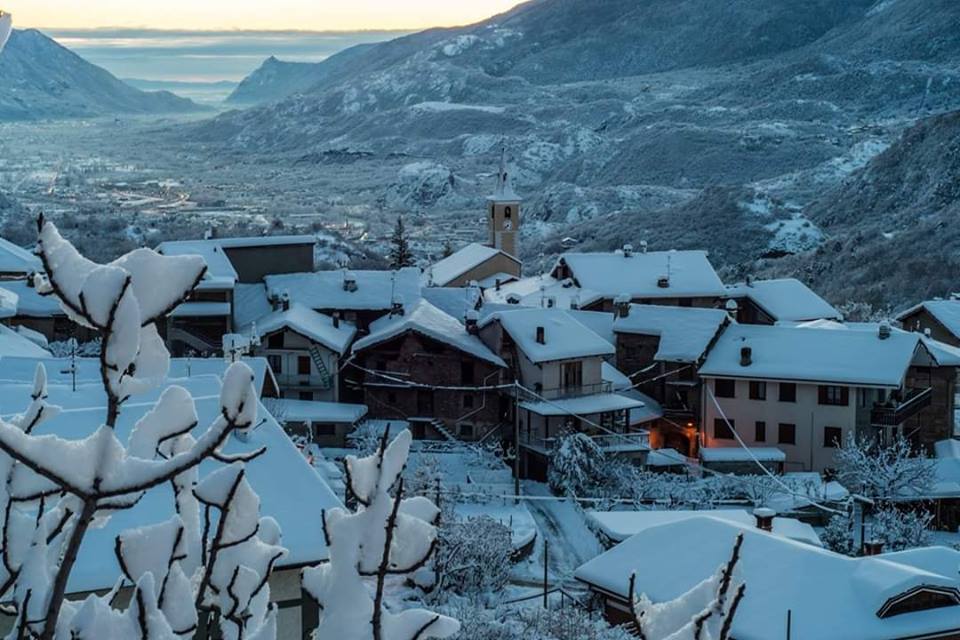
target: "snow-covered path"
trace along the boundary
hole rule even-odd
[[[569,582],[575,569],[580,565],[602,553],[603,549],[588,526],[581,512],[571,501],[551,500],[529,500],[527,505],[537,524],[543,538],[549,542],[549,554],[548,563],[551,582]],[[525,482],[523,488],[524,494],[544,497],[553,495],[543,483]],[[542,568],[543,552],[543,545],[538,543],[535,562]]]

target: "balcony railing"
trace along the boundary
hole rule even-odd
[[[551,400],[580,397],[605,393],[613,393],[613,388],[612,383],[608,382],[601,382],[601,383],[564,387],[560,387],[545,389],[536,393],[546,399]]]
[[[649,450],[649,434],[646,430],[619,434],[607,434],[590,436],[591,440],[597,444],[600,449],[606,453],[628,453]],[[533,438],[523,444],[533,449],[546,453],[550,452],[558,438],[552,437],[550,438]]]
[[[888,406],[876,406],[871,411],[871,424],[876,427],[889,427],[898,426],[932,404],[933,389],[928,387],[923,389],[910,389],[904,401]]]

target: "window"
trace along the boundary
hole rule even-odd
[[[504,208],[504,216],[506,220],[508,220],[512,219],[512,207],[508,206]]]
[[[463,438],[474,438],[474,428],[472,424],[464,423],[459,424],[459,435]]]
[[[766,400],[766,381],[751,381],[749,385],[749,397],[753,400]]]
[[[562,364],[562,380],[563,388],[567,389],[578,388],[582,386],[582,361],[573,361],[571,362],[566,362]]]
[[[728,398],[735,398],[736,381],[729,379],[716,379],[714,384],[715,394],[717,397]]]
[[[274,374],[279,375],[283,373],[282,368],[282,364],[283,360],[282,356],[278,355],[268,355],[267,357],[269,365]]]
[[[314,397],[312,392],[307,392],[301,391],[298,395],[300,400],[305,401],[313,401]]]
[[[755,424],[755,438],[754,438],[756,442],[766,442],[766,423],[763,421],[756,421]]]
[[[311,364],[309,356],[298,356],[297,360],[298,374],[301,375],[311,375]]]
[[[336,436],[336,424],[322,423],[318,424],[314,422],[313,426],[316,436]]]
[[[796,402],[796,383],[787,383],[781,382],[779,385],[779,402]]]
[[[284,349],[284,336],[282,332],[278,332],[273,334],[268,337],[268,348],[273,349]]]
[[[824,430],[823,446],[826,448],[836,448],[842,445],[842,441],[843,433],[842,429],[838,427],[826,426]]]
[[[462,398],[462,402],[463,408],[469,409],[474,407],[474,396],[471,394],[464,394]]]
[[[792,445],[796,444],[796,424],[780,423],[778,431],[778,444],[787,444]]]
[[[849,402],[849,387],[820,385],[818,389],[819,405],[848,406]]]
[[[461,384],[474,384],[475,380],[474,363],[471,361],[461,361]]]
[[[734,440],[734,435],[731,426],[735,427],[734,421],[730,420],[728,425],[727,421],[721,418],[716,418],[714,422],[714,437],[717,439],[721,439]]]

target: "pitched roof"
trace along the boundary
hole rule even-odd
[[[562,309],[517,308],[507,311],[498,311],[483,318],[480,323],[481,328],[498,321],[530,361],[535,363],[595,356],[603,357],[615,354],[614,346],[600,337],[596,333]],[[545,344],[537,343],[536,336],[538,327],[544,327]]]
[[[479,289],[472,287],[424,287],[421,292],[423,298],[449,315],[462,322],[465,321],[466,313],[477,308],[481,300],[481,293]]]
[[[20,333],[4,325],[0,325],[0,357],[21,357],[40,358],[49,357],[50,353],[46,350]]]
[[[660,361],[690,363],[699,361],[723,327],[729,322],[727,313],[723,310],[649,305],[630,305],[628,316],[617,318],[614,322],[613,329],[615,333],[634,334],[656,336],[660,338],[655,359]]]
[[[610,253],[568,253],[560,256],[552,274],[556,277],[558,268],[565,264],[580,287],[601,293],[604,297],[611,298],[624,294],[634,298],[717,297],[724,295],[725,287],[711,264],[705,251],[628,252],[618,251]],[[659,279],[668,277],[668,287],[659,287]]]
[[[293,302],[287,310],[279,309],[256,321],[256,330],[260,336],[267,335],[283,329],[288,329],[324,346],[331,351],[341,355],[345,354],[356,333],[356,329],[352,324],[342,321],[336,327],[331,317],[313,310],[301,304]],[[252,331],[252,325],[243,329]]]
[[[877,614],[890,599],[921,586],[957,589],[956,566],[943,567],[943,573],[927,571],[880,556],[851,558],[823,549],[705,514],[646,529],[577,569],[574,577],[625,599],[631,574],[636,573],[636,593],[645,593],[655,603],[675,599],[713,574],[728,561],[738,532],[745,536],[735,578],[747,585],[747,592],[734,619],[731,636],[743,640],[765,640],[782,636],[788,609],[792,614],[794,636],[824,640],[847,640],[854,629],[858,638],[895,638],[919,636],[960,627],[960,608],[954,606],[913,612],[881,618]]]
[[[495,304],[510,304],[529,307],[552,307],[569,309],[574,306],[582,308],[603,298],[600,293],[577,286],[572,279],[558,279],[546,274],[515,280],[502,284],[500,288],[485,288],[483,297],[487,302]]]
[[[519,264],[518,259],[498,249],[478,243],[471,243],[452,254],[428,267],[423,276],[423,285],[428,286],[434,286],[443,287],[468,272],[500,254]]]
[[[742,378],[870,386],[890,388],[899,387],[918,349],[922,349],[919,334],[892,331],[887,339],[881,339],[876,331],[753,325],[730,325],[719,337],[699,371],[701,376]],[[751,348],[751,365],[741,366],[741,350],[744,346]]]
[[[264,278],[268,291],[289,293],[291,300],[305,305],[313,309],[352,310],[360,311],[367,310],[381,311],[390,309],[395,298],[405,305],[413,305],[420,297],[420,271],[413,266],[395,271],[358,271],[346,272],[341,270],[291,274],[269,275]],[[357,286],[355,291],[345,290],[344,283],[346,275],[355,278]]]
[[[233,288],[239,277],[233,265],[224,251],[219,241],[211,240],[187,240],[185,241],[171,241],[162,243],[157,247],[157,251],[165,255],[175,256],[182,255],[200,255],[208,267],[199,288]]]
[[[799,322],[820,319],[842,320],[841,313],[803,283],[793,278],[759,280],[727,286],[727,298],[748,298],[775,321],[795,321]]]
[[[0,288],[10,291],[17,296],[17,316],[48,318],[56,316],[65,316],[58,299],[52,295],[42,296],[35,287],[29,286],[27,280],[9,280],[0,282]]]
[[[735,523],[746,528],[755,526],[756,520],[754,515],[744,509],[720,509],[707,511],[675,510],[611,511],[588,511],[587,516],[598,525],[601,531],[611,540],[620,542],[652,527],[706,515]],[[775,517],[773,521],[773,534],[820,547],[822,542],[812,526],[793,518]],[[674,464],[684,464],[685,460],[681,455]]]
[[[504,361],[490,350],[478,337],[467,332],[466,327],[457,320],[426,301],[421,299],[407,309],[403,315],[385,316],[373,322],[370,327],[370,334],[355,342],[353,348],[355,353],[390,340],[407,332],[411,331],[448,345],[468,354],[487,361],[499,367],[506,367]]]
[[[960,300],[949,299],[951,300],[935,300],[925,301],[899,314],[896,319],[902,321],[907,317],[922,309],[926,310],[929,313],[949,331],[955,336],[960,337]]]
[[[21,247],[5,239],[0,238],[0,273],[11,274],[27,274],[43,270],[40,258],[28,250]]]

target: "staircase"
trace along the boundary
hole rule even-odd
[[[332,378],[324,361],[319,347],[315,344],[311,344],[309,351],[312,359],[321,381],[319,386],[324,390],[328,390],[332,388]]]
[[[460,441],[446,426],[442,420],[435,419],[430,422],[431,427],[441,434],[449,442],[459,443]]]
[[[180,342],[196,350],[201,353],[215,353],[222,350],[222,345],[215,342],[209,337],[190,332],[178,327],[171,327],[167,333],[167,343]]]

